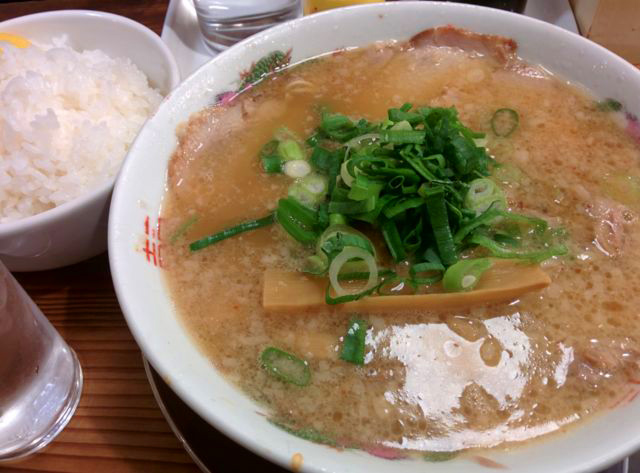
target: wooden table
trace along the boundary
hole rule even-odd
[[[36,455],[0,468],[2,472],[34,471],[91,473],[194,472],[199,471],[170,429],[155,401],[144,371],[141,353],[124,320],[113,289],[106,254],[80,264],[58,270],[34,273],[16,273],[16,277],[26,290],[79,356],[85,379],[83,393],[77,412],[67,427],[52,444]]]
[[[110,275],[107,255],[103,254],[86,262],[63,269],[34,273],[19,273],[14,275],[79,356],[84,371],[85,381],[83,393],[78,410],[68,426],[55,441],[41,452],[24,460],[1,466],[0,472],[121,473],[196,473],[200,471],[187,454],[164,418],[154,398],[145,374],[141,353],[126,324],[115,295]],[[8,3],[0,0],[0,21],[34,12],[73,8],[102,10],[120,14],[138,21],[160,34],[169,0],[34,0]],[[207,440],[217,455],[215,472],[238,471],[284,471],[261,459],[214,432]]]

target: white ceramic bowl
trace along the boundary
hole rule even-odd
[[[13,222],[0,224],[0,258],[11,271],[29,271],[49,269],[68,265],[94,256],[104,251],[107,245],[107,221],[110,198],[115,178],[112,178],[87,194],[45,212]],[[157,88],[165,96],[181,81],[177,65],[170,51],[157,35],[143,25],[122,16],[102,12],[78,10],[69,10],[33,14],[5,21],[0,24],[0,32],[17,34],[37,41],[50,42],[51,38],[66,34],[72,47],[77,50],[100,49],[112,57],[127,57],[146,74],[152,87]]]
[[[588,87],[601,97],[613,97],[624,103],[628,110],[640,112],[640,73],[625,61],[592,42],[554,26],[516,14],[461,4],[422,2],[398,2],[335,10],[290,22],[248,39],[218,56],[200,69],[178,87],[144,128],[135,142],[115,186],[109,229],[109,254],[116,291],[131,330],[151,363],[178,395],[206,420],[243,445],[279,464],[290,468],[293,454],[303,454],[303,471],[351,473],[392,471],[396,473],[439,472],[488,472],[487,468],[462,457],[438,465],[406,460],[389,461],[375,458],[361,451],[339,451],[296,438],[274,427],[259,413],[265,410],[224,379],[198,349],[178,318],[163,280],[162,269],[154,264],[153,256],[144,248],[158,249],[157,233],[145,234],[145,221],[155,227],[164,191],[167,163],[176,145],[175,128],[193,113],[210,104],[217,93],[235,88],[240,73],[265,54],[277,49],[285,51],[292,47],[292,60],[297,61],[339,48],[371,44],[374,40],[406,39],[428,27],[450,24],[483,33],[501,34],[518,40],[521,56]],[[506,467],[508,471],[524,473],[563,473],[596,471],[640,447],[640,398],[624,406],[595,417],[577,428],[511,451],[489,452],[485,455]]]

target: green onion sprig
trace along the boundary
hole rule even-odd
[[[363,365],[364,363],[366,330],[367,332],[368,325],[366,321],[362,319],[355,318],[350,321],[348,329],[345,335],[340,355],[340,359],[354,364]]]
[[[448,267],[444,274],[442,281],[444,289],[449,292],[454,292],[467,291],[473,289],[478,283],[482,274],[488,270],[492,265],[490,259],[486,258],[463,259]]]
[[[493,115],[490,123],[492,130],[496,136],[503,137],[509,137],[517,128],[519,124],[519,115],[515,110],[508,108],[500,108]]]
[[[193,242],[189,245],[189,248],[192,252],[197,251],[236,235],[270,225],[275,222],[273,213],[267,216],[259,219],[247,221],[214,234],[205,237]]]
[[[267,347],[260,355],[261,364],[268,374],[278,379],[287,383],[302,387],[306,386],[310,383],[311,377],[311,371],[308,362],[280,349],[273,347]]]

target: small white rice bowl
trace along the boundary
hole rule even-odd
[[[125,17],[103,12],[84,10],[65,10],[32,14],[0,22],[0,33],[26,38],[41,48],[15,49],[6,42],[0,42],[0,139],[0,260],[12,271],[33,271],[57,268],[82,261],[105,251],[107,244],[107,223],[112,189],[120,164],[147,115],[153,115],[161,96],[165,98],[180,81],[179,71],[172,53],[158,35],[143,25]]]
[[[150,87],[147,77],[128,58],[113,58],[98,50],[79,52],[70,47],[65,36],[52,39],[50,44],[35,43],[22,49],[0,41],[3,52],[0,58],[0,223],[15,221],[45,211],[82,195],[114,176],[142,124],[156,109],[163,98],[158,91]]]

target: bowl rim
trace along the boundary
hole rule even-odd
[[[441,1],[424,2],[420,1],[397,2],[355,5],[334,10],[324,11],[292,20],[252,36],[237,43],[219,54],[190,74],[174,92],[176,96],[190,88],[198,76],[218,62],[240,49],[284,33],[294,25],[302,25],[324,16],[340,16],[340,11],[369,10],[384,14],[386,9],[401,8],[408,8],[412,5],[428,8],[446,8],[453,11],[465,9],[471,11],[486,12],[501,17],[538,25],[551,31],[555,30],[566,36],[573,36],[608,59],[626,68],[638,77],[639,71],[630,63],[609,50],[578,34],[546,22],[516,13],[482,6]],[[114,288],[129,328],[147,359],[162,377],[166,378],[167,355],[154,351],[145,337],[145,324],[137,319],[131,306],[130,299],[135,299],[135,290],[126,286],[120,279],[128,265],[124,256],[124,251],[117,246],[125,241],[119,231],[117,219],[127,206],[123,196],[126,179],[132,160],[127,160],[122,169],[114,188],[109,223],[109,258]],[[274,463],[289,469],[292,468],[284,448],[277,449],[263,448],[259,439],[250,436],[220,414],[221,408],[213,408],[205,406],[201,399],[178,382],[179,378],[171,377],[170,386],[191,408],[214,427],[239,444]],[[592,457],[587,463],[583,462],[563,471],[580,472],[595,471],[607,466],[619,458],[634,451],[640,443],[640,437],[621,442],[615,450],[609,452],[606,456]],[[305,462],[300,471],[328,472],[321,464],[309,464]],[[228,380],[214,367],[218,375],[239,392],[243,392],[237,385]],[[173,315],[177,315],[173,309]]]
[[[181,79],[177,63],[174,56],[167,46],[156,33],[146,26],[132,19],[114,13],[82,9],[71,9],[69,10],[57,10],[34,13],[13,18],[0,22],[0,32],[3,28],[18,26],[34,21],[41,21],[53,18],[80,18],[88,16],[118,23],[134,30],[150,39],[159,49],[167,62],[169,69],[170,85],[171,89],[163,97],[163,102],[180,83]],[[128,155],[129,149],[123,158],[117,173],[90,190],[70,200],[48,210],[13,221],[0,223],[0,237],[5,237],[20,233],[38,226],[46,225],[71,212],[76,208],[85,206],[105,198],[112,190],[118,175]],[[133,145],[134,139],[129,148]],[[143,124],[139,131],[143,128]]]

